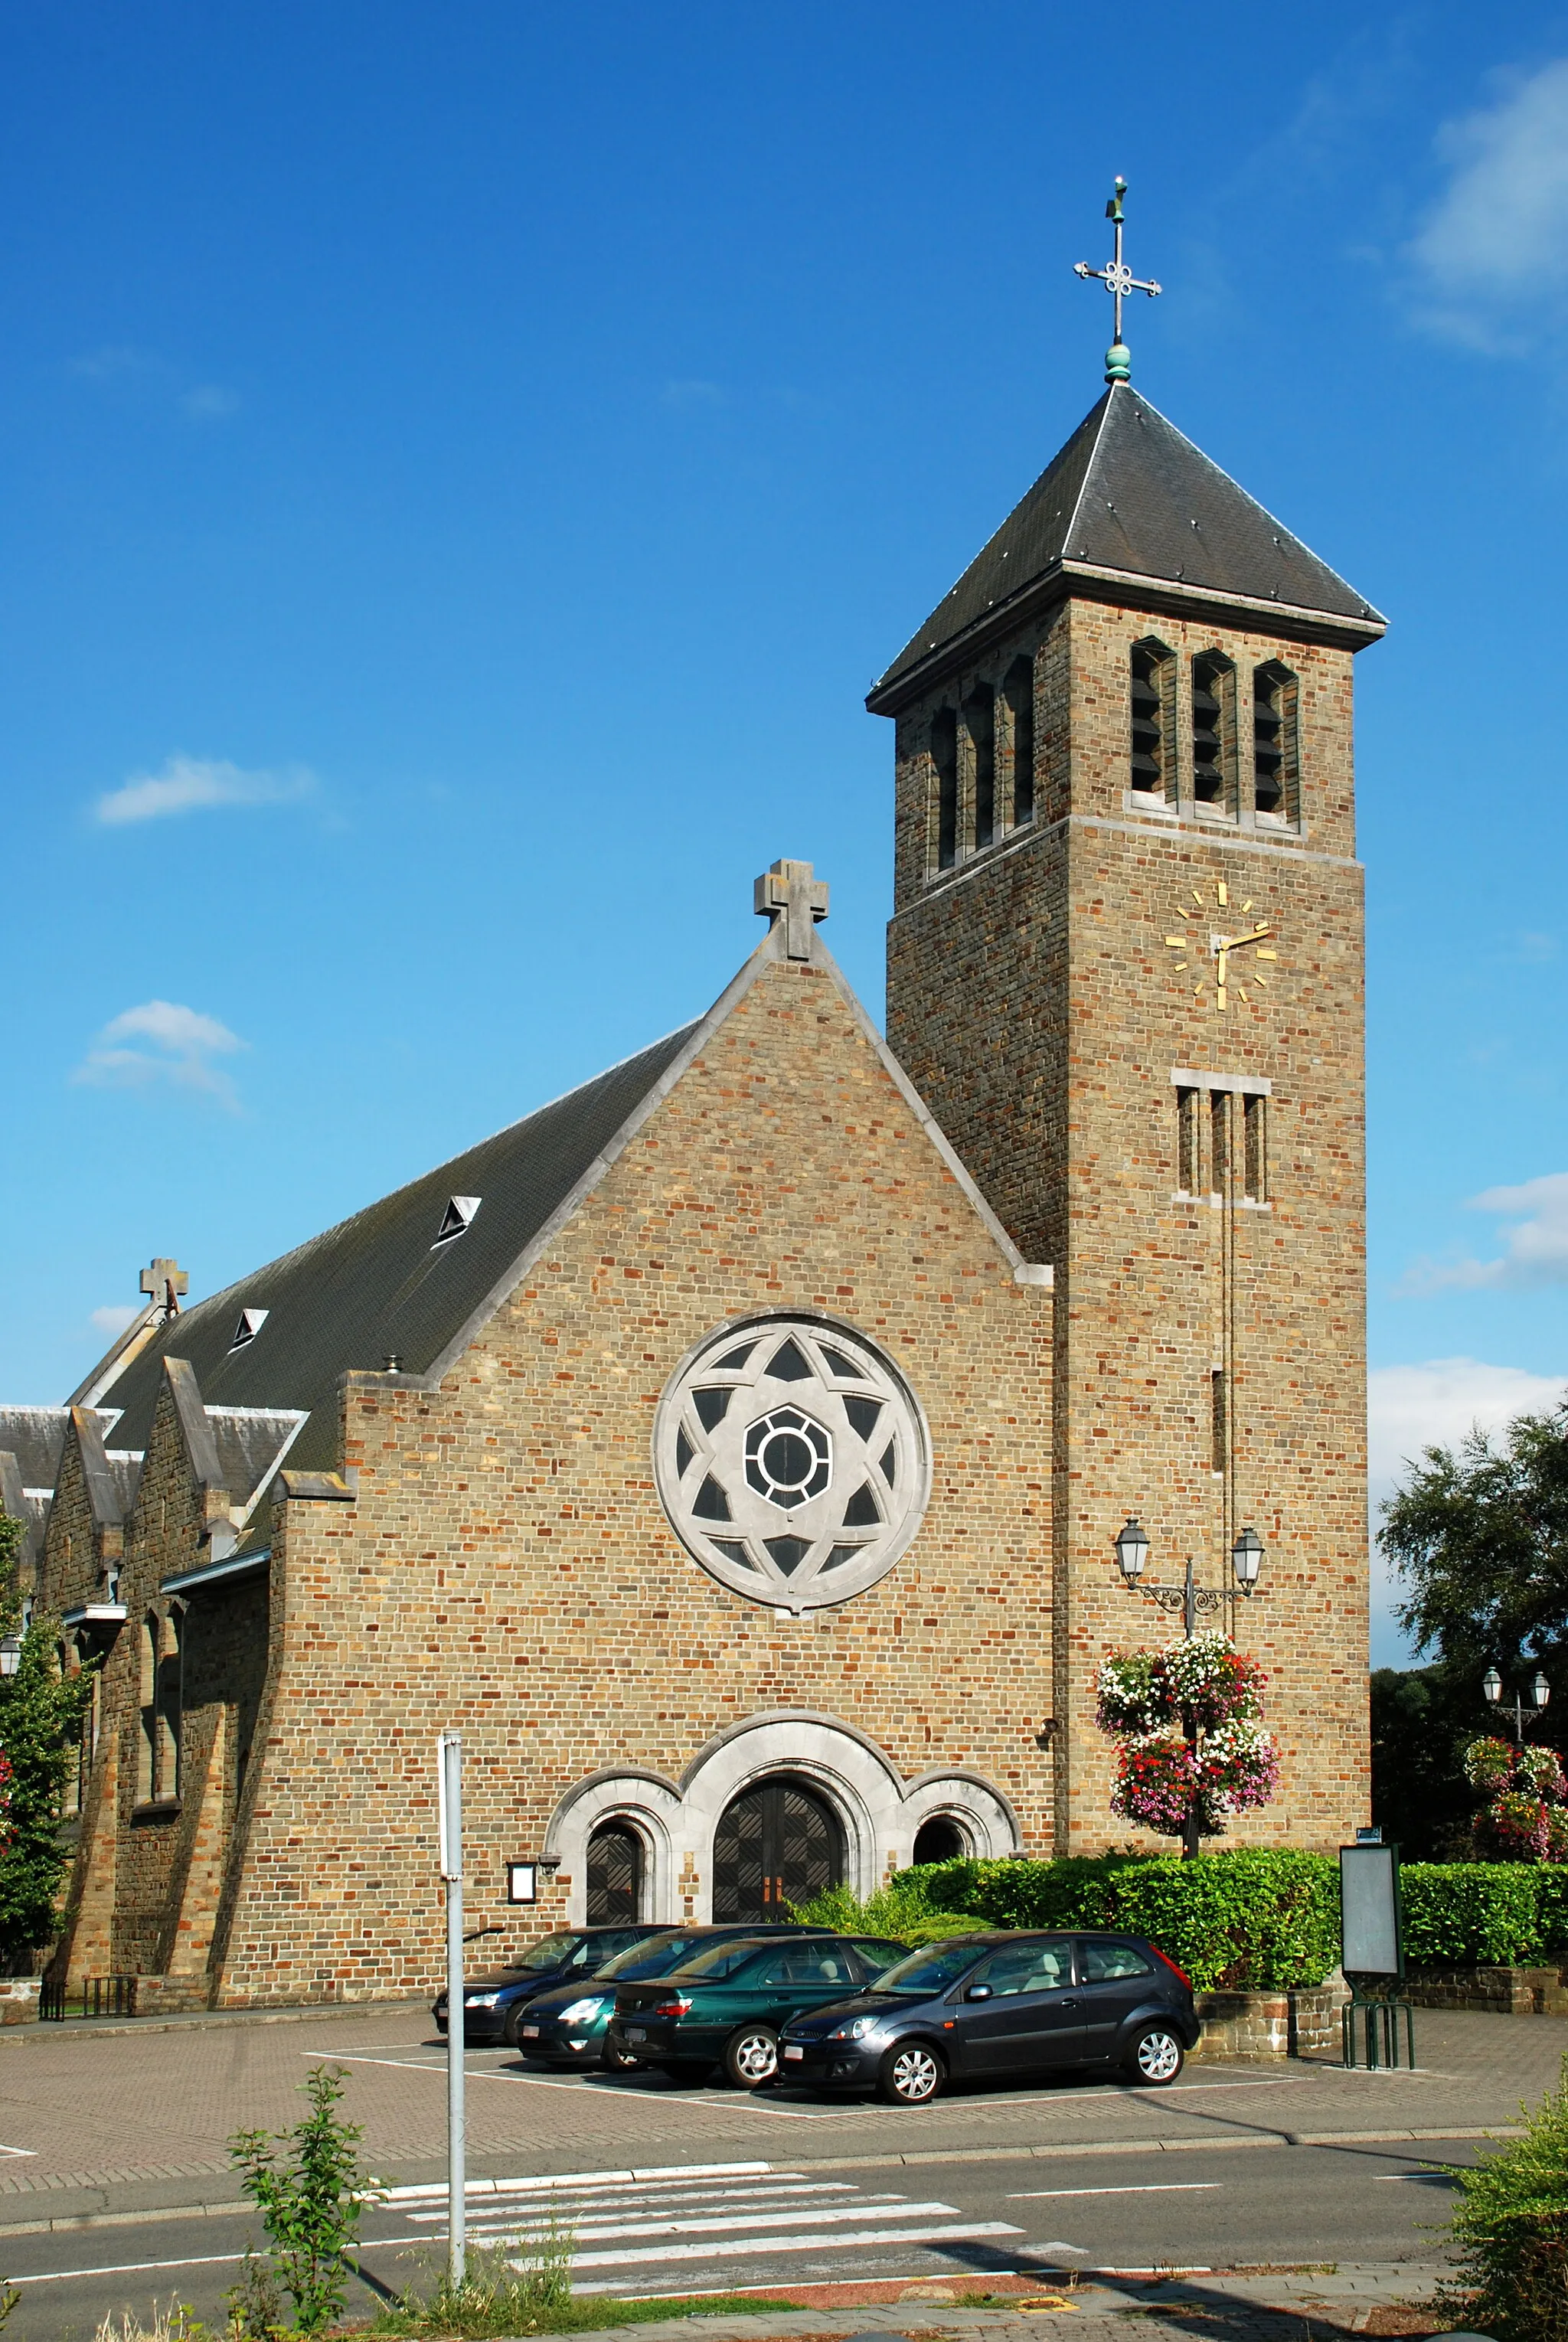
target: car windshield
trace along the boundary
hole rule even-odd
[[[559,1932],[547,1937],[505,1962],[510,1970],[525,1973],[534,1973],[563,1965],[584,1941],[582,1934],[574,1932]]]
[[[876,1982],[875,1989],[926,1997],[933,1996],[945,1989],[972,1967],[986,1947],[972,1939],[958,1938],[918,1950],[890,1967]]]
[[[721,1944],[694,1957],[681,1965],[677,1972],[681,1977],[711,1979],[727,1977],[742,1965],[757,1957],[765,1947],[753,1939]]]
[[[675,1934],[648,1939],[624,1950],[595,1971],[597,1978],[634,1980],[664,1977],[690,1956],[707,1939],[704,1937],[689,1934]]]

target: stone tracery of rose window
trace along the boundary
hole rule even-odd
[[[655,1467],[661,1499],[684,1544],[712,1575],[753,1599],[797,1611],[844,1601],[890,1570],[918,1528],[930,1482],[927,1446],[920,1413],[900,1375],[872,1344],[843,1328],[807,1319],[772,1318],[730,1326],[702,1345],[664,1396],[655,1436]]]

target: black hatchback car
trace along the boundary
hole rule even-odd
[[[910,1954],[868,1990],[791,2018],[782,2032],[779,2076],[834,2090],[872,2083],[892,2103],[915,2107],[934,2100],[948,2079],[1080,2066],[1114,2068],[1138,2085],[1163,2087],[1174,2082],[1201,2034],[1189,1980],[1177,1966],[1145,1938],[1110,1933],[1073,1934],[1019,1931],[945,1939]]]
[[[502,2041],[516,2047],[522,2010],[530,2000],[557,1985],[587,1978],[613,1957],[664,1930],[651,1925],[594,1927],[554,1932],[485,1974],[464,1981],[464,2035],[467,2042]],[[444,1988],[432,2006],[437,2030],[447,2031],[448,1997]]]

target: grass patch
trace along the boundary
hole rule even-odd
[[[521,2267],[511,2254],[470,2247],[464,2285],[454,2288],[443,2267],[434,2268],[424,2289],[417,2281],[358,2332],[374,2337],[409,2337],[409,2342],[495,2342],[495,2337],[594,2331],[677,2317],[794,2311],[801,2306],[793,2300],[746,2294],[714,2294],[639,2300],[609,2296],[574,2297],[571,2288],[572,2232],[554,2229],[536,2239]]]

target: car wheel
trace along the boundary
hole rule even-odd
[[[1141,2086],[1167,2087],[1176,2079],[1183,2068],[1185,2055],[1179,2040],[1169,2028],[1158,2025],[1143,2027],[1131,2045],[1124,2061],[1124,2070],[1130,2081]]]
[[[616,2043],[606,2036],[601,2050],[600,2062],[604,2070],[617,2074],[640,2071],[640,2061],[624,2047]]]
[[[884,2057],[878,2075],[879,2096],[890,2103],[911,2107],[924,2106],[939,2095],[947,2078],[947,2067],[938,2052],[922,2042],[914,2041],[894,2046]]]
[[[521,2047],[521,2035],[520,2030],[524,2012],[524,2004],[519,2004],[508,2010],[503,2024],[502,2037],[505,2046],[515,2049]]]
[[[779,2037],[775,2029],[763,2023],[739,2027],[727,2043],[723,2060],[725,2073],[733,2085],[744,2089],[754,2089],[775,2077],[779,2063]]]

